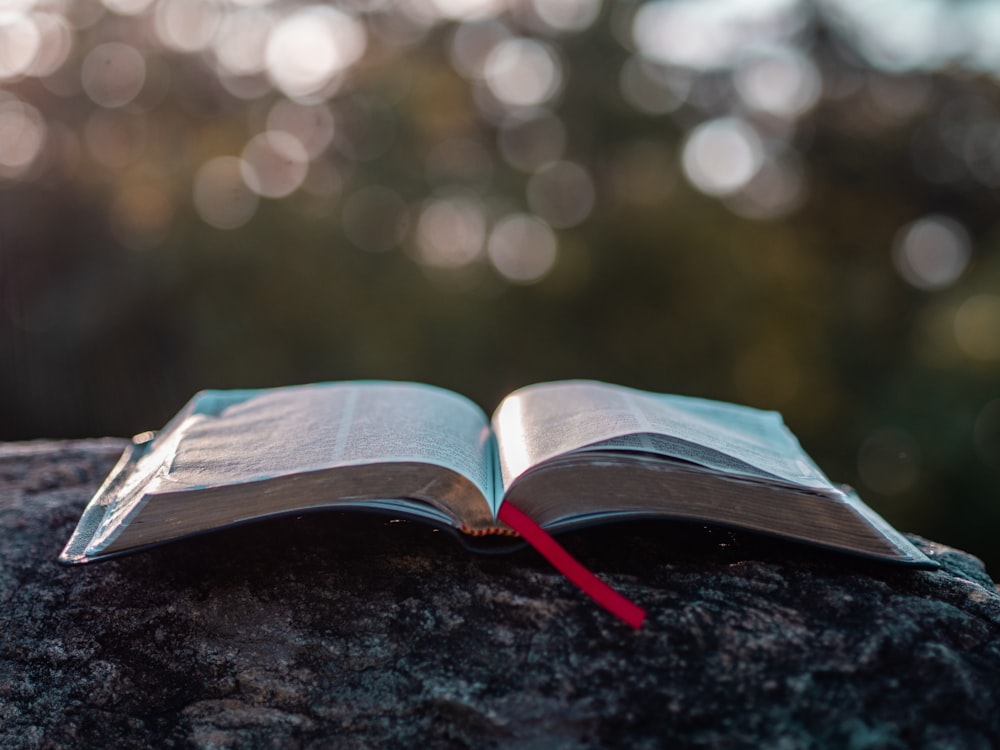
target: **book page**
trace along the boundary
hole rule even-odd
[[[491,505],[469,515],[491,517],[496,447],[486,416],[477,405],[454,392],[419,384],[364,381],[236,391],[204,391],[196,395],[162,431],[135,437],[128,470],[119,477],[101,504],[107,509],[87,544],[85,554],[99,553],[112,544],[151,497],[191,497],[193,490],[202,498],[225,498],[226,511],[209,512],[213,502],[206,500],[206,507],[153,504],[152,511],[167,514],[142,543],[162,539],[169,530],[214,528],[208,518],[220,518],[219,528],[240,517],[239,510],[258,516],[269,507],[279,509],[297,501],[292,495],[304,489],[322,498],[325,487],[337,486],[330,498],[347,505],[353,500],[367,507],[389,508],[385,501],[422,498],[433,506],[442,472],[427,473],[426,467],[443,467],[466,478]],[[400,472],[424,478],[400,495],[379,496],[380,487],[400,487]],[[324,476],[328,469],[369,468],[368,473],[352,471],[353,480],[336,484],[336,475]],[[268,481],[286,478],[289,484],[269,484],[283,489],[272,504],[261,501]],[[246,496],[239,494],[252,483],[256,488]],[[435,516],[433,510],[421,510],[421,517]],[[188,516],[177,516],[182,506]],[[450,508],[446,496],[439,501]],[[137,529],[143,519],[135,518]]]
[[[419,384],[364,381],[241,391],[207,391],[199,394],[157,439],[171,444],[168,466],[160,472],[160,489],[174,490],[240,483],[348,465],[411,461],[440,465],[468,477],[488,497],[492,480],[492,446],[488,421],[478,406],[460,395],[438,388]]]
[[[766,479],[776,479],[823,491],[834,490],[830,482],[808,457],[792,434],[787,430],[779,414],[736,405],[688,397],[652,393],[590,381],[569,381],[528,386],[515,392],[502,403],[493,418],[504,486],[533,466],[559,455],[582,450],[633,450],[687,460],[723,472]]]

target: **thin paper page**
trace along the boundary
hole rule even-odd
[[[149,443],[97,529],[89,548],[99,550],[118,532],[121,524],[150,494],[240,485],[278,477],[353,465],[401,462],[432,464],[451,469],[472,481],[487,498],[492,494],[494,454],[492,435],[485,415],[472,401],[449,391],[419,384],[364,381],[296,386],[274,389],[201,392]]]
[[[161,471],[160,489],[180,489],[230,484],[339,466],[394,461],[415,461],[440,465],[467,476],[487,495],[491,484],[489,459],[490,435],[486,417],[477,406],[460,395],[430,386],[406,383],[358,382],[352,383],[320,384],[241,392],[242,396],[212,391],[199,394],[175,429],[181,433],[165,471]]]
[[[624,448],[654,452],[695,461],[721,470],[770,475],[815,488],[831,489],[830,483],[806,456],[777,413],[686,397],[655,394],[589,381],[569,381],[531,386],[517,391],[502,404],[494,419],[505,486],[530,467],[551,457],[589,447]]]

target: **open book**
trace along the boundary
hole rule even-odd
[[[451,391],[414,383],[359,381],[256,390],[206,391],[197,394],[161,432],[137,435],[88,505],[59,560],[69,564],[101,560],[172,540],[268,517],[324,509],[367,511],[426,522],[453,531],[472,548],[496,551],[496,541],[522,536],[598,602],[637,628],[645,614],[575,562],[548,534],[609,522],[643,519],[681,519],[737,527],[880,560],[929,567],[935,564],[847,489],[833,485],[806,454],[776,413],[688,397],[657,394],[591,381],[568,381],[526,386],[503,399],[490,420],[475,403]]]
[[[490,420],[472,401],[450,391],[414,383],[359,381],[255,390],[205,391],[197,394],[161,432],[138,435],[92,500],[59,559],[67,564],[95,561],[176,539],[266,517],[320,509],[375,511],[455,530],[472,547],[489,546],[490,537],[518,534],[502,519],[510,504],[548,532],[634,519],[686,519],[741,528],[887,561],[927,566],[930,560],[848,490],[832,484],[808,457],[776,413],[688,397],[650,393],[592,381],[568,381],[527,386],[504,398]]]

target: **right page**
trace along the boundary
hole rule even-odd
[[[566,381],[530,386],[516,391],[501,403],[493,417],[505,500],[551,532],[622,520],[670,519],[722,524],[887,561],[933,567],[919,550],[852,494],[834,486],[812,462],[777,413],[702,399],[650,393],[591,381]]]
[[[504,487],[530,468],[556,456],[584,449],[632,450],[680,459],[733,475],[746,476],[804,487],[825,493],[839,494],[818,467],[812,462],[776,412],[689,397],[651,393],[604,383],[578,380],[539,384],[516,390],[501,403],[493,417]]]

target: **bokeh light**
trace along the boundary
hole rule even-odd
[[[307,174],[309,162],[309,155],[299,140],[286,132],[278,130],[258,134],[243,149],[241,166],[245,182],[258,195],[269,198],[282,198],[288,196],[301,186]]]
[[[498,137],[498,145],[503,156],[509,164],[525,172],[534,172],[545,164],[560,159],[563,155],[566,142],[565,128],[561,120],[549,111],[544,109],[515,111],[503,120],[500,126]]]
[[[536,214],[543,218],[553,227],[564,228],[576,226],[585,220],[592,212],[596,199],[596,192],[594,184],[588,172],[579,164],[569,161],[555,161],[542,166],[531,178],[527,187],[527,198],[528,204]]]
[[[191,53],[206,49],[212,41],[222,19],[221,11],[215,4],[196,0],[158,0],[155,12],[155,32],[161,43],[167,48],[178,52]]]
[[[270,110],[267,117],[268,130],[284,132],[294,137],[301,145],[312,160],[320,156],[330,144],[334,137],[335,121],[329,108],[325,104],[306,105],[281,98]]]
[[[749,56],[736,70],[735,80],[738,93],[745,104],[751,109],[777,117],[794,119],[800,117],[818,102],[821,92],[821,80],[817,68],[805,54],[795,49],[786,47],[768,49]]]
[[[15,78],[28,72],[41,46],[41,33],[31,17],[15,10],[6,10],[0,5],[0,80],[7,78]]]
[[[653,61],[696,69],[716,69],[730,66],[749,46],[778,42],[798,30],[802,10],[796,0],[761,0],[754,2],[739,0],[715,0],[711,2],[696,0],[653,0],[638,7],[632,26],[632,35],[635,45],[642,54]]]
[[[918,288],[929,290],[943,288],[955,282],[965,269],[970,259],[971,245],[969,235],[963,226],[953,219],[938,214],[917,220],[903,227],[897,235],[893,247],[893,261],[898,272],[906,281]]]
[[[797,156],[793,151],[766,158],[754,176],[736,193],[727,198],[726,203],[736,214],[755,220],[773,220],[782,218],[790,214],[800,207],[806,198],[806,183],[802,168]]]
[[[840,20],[853,28],[860,48],[870,61],[889,70],[902,71],[926,65],[943,65],[965,45],[966,41],[951,33],[957,30],[948,23],[942,3],[937,0],[918,0],[911,2],[892,0],[876,3],[868,3],[861,0],[838,0],[832,5],[840,15]]]
[[[691,88],[691,77],[682,69],[665,66],[648,60],[640,56],[632,56],[625,63],[620,74],[619,85],[624,99],[640,112],[657,115],[675,111],[684,103]]]
[[[132,16],[140,14],[146,11],[152,4],[155,0],[102,0],[103,5],[111,11],[118,14]]]
[[[232,11],[221,17],[219,28],[211,37],[211,45],[221,72],[234,76],[252,76],[263,72],[267,68],[266,52],[272,29],[278,18],[267,8],[247,7]],[[202,16],[196,20],[192,19],[187,23],[194,23],[201,29],[210,29],[215,20],[210,16]]]
[[[61,5],[61,10],[71,28],[80,31],[84,31],[96,27],[100,27],[102,22],[108,18],[104,5],[98,0],[80,0]]]
[[[554,232],[545,222],[533,216],[524,214],[513,214],[499,220],[491,231],[487,248],[488,257],[495,268],[504,277],[517,284],[529,284],[537,282],[550,272],[556,260],[557,242]]]
[[[456,20],[474,20],[491,17],[497,14],[505,4],[505,0],[427,0],[428,10],[445,19]]]
[[[4,97],[0,91],[0,178],[15,178],[25,174],[40,153],[45,143],[47,127],[43,118],[36,108],[13,97]]]
[[[55,73],[68,59],[72,46],[72,39],[70,30],[64,18],[56,13],[42,12],[37,12],[32,15],[33,22],[39,33],[39,42],[33,60],[25,72],[29,75],[35,77],[44,77]],[[0,62],[0,69],[4,68],[4,63]],[[0,42],[0,49],[3,49],[3,42]],[[0,58],[4,54],[0,52]],[[4,75],[0,74],[0,80]]]
[[[736,192],[748,185],[763,165],[765,156],[761,139],[750,124],[740,118],[726,117],[705,123],[692,130],[683,147],[682,160],[684,172],[693,185],[706,194],[717,196],[725,196]]]
[[[146,80],[146,66],[144,56],[135,48],[122,42],[107,42],[92,49],[84,58],[81,69],[81,81],[84,90],[93,102],[103,107],[112,108],[122,107],[133,101],[139,94]]]
[[[256,211],[258,203],[257,194],[247,186],[244,176],[248,171],[247,165],[239,158],[232,156],[219,156],[211,159],[201,166],[196,175],[193,190],[194,206],[201,218],[208,224],[219,229],[235,229],[247,223]]]
[[[310,6],[296,11],[281,21],[269,35],[266,50],[267,71],[275,83],[288,97],[304,99],[322,94],[326,96],[332,93],[331,87],[339,74],[359,59],[365,51],[367,40],[364,26],[353,17],[333,7],[323,6]]]
[[[482,79],[486,77],[486,62],[493,49],[501,42],[512,38],[512,33],[506,25],[496,20],[484,20],[475,22],[466,22],[458,25],[452,34],[449,49],[452,66],[464,77],[475,80]]]
[[[484,209],[480,202],[471,196],[458,195],[432,199],[421,209],[416,230],[417,258],[428,266],[447,269],[458,269],[471,263],[481,256],[486,236],[486,218]]]
[[[490,52],[484,64],[484,77],[491,92],[500,102],[511,107],[537,107],[547,103],[559,92],[563,82],[562,66],[553,48],[548,44],[525,38],[511,38],[498,43]]]
[[[563,33],[577,33],[589,28],[595,21],[600,13],[602,5],[601,0],[531,0],[531,8],[541,21],[545,23],[548,28]]]

